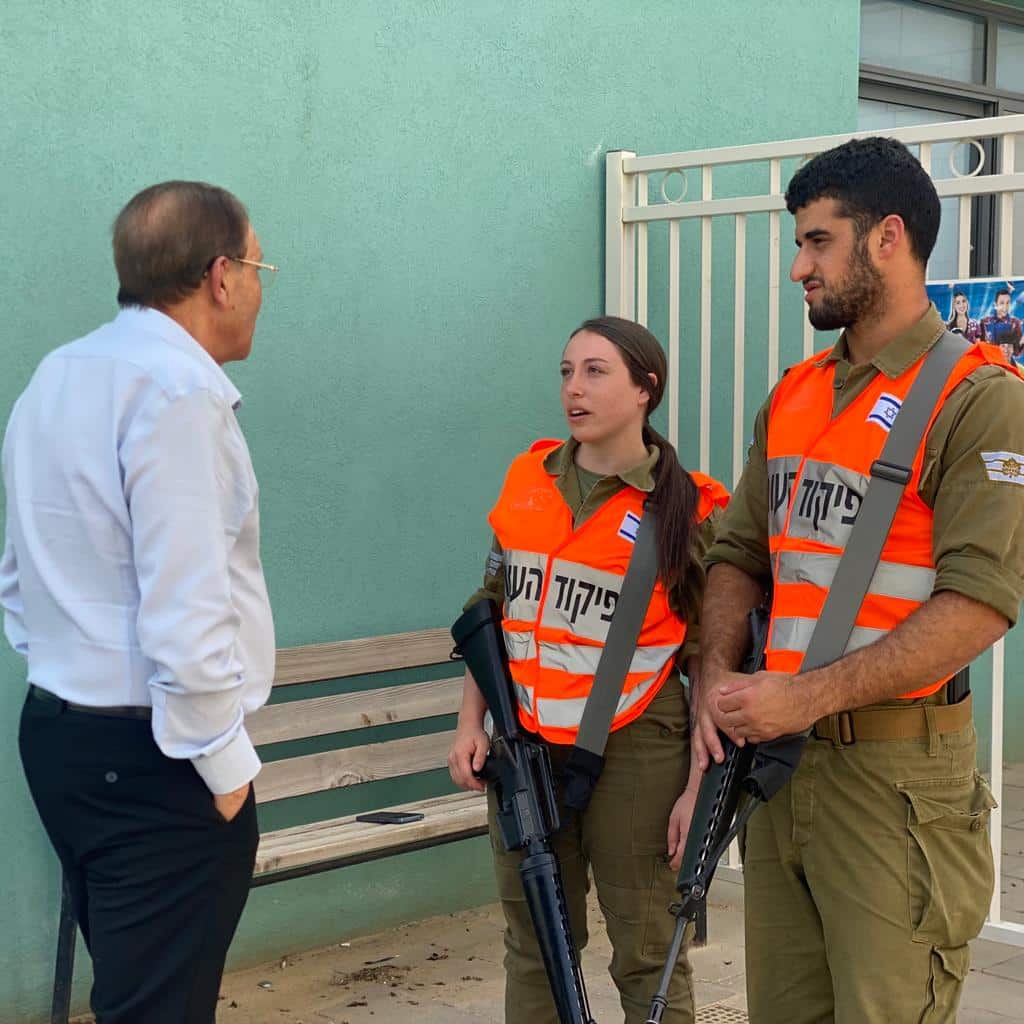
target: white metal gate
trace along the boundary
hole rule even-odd
[[[732,306],[731,469],[734,484],[742,471],[749,380],[745,365],[753,350],[748,337],[748,225],[767,218],[766,244],[756,258],[755,271],[768,277],[764,315],[767,321],[764,386],[754,395],[759,401],[778,380],[780,367],[781,251],[784,198],[783,170],[851,138],[880,134],[869,131],[815,138],[648,156],[622,151],[607,153],[605,312],[647,322],[652,304],[664,305],[669,360],[668,435],[673,444],[680,445],[680,368],[684,337],[680,304],[681,229],[695,223],[699,226],[699,303],[691,353],[699,359],[698,468],[707,473],[712,465],[712,432],[712,380],[714,344],[714,312]],[[971,231],[976,197],[995,196],[996,274],[1005,278],[1024,271],[1020,254],[1015,261],[1014,212],[1024,216],[1024,173],[1014,172],[1018,136],[1024,145],[1024,114],[885,131],[913,148],[933,179],[941,199],[954,200],[958,277],[971,276]],[[1001,641],[993,651],[990,783],[1001,806],[1003,802],[1004,649]],[[991,834],[997,880],[984,937],[1024,946],[1024,924],[1003,920],[1001,895],[1002,807],[991,816]],[[724,298],[715,289],[713,238],[716,225],[732,220],[732,296]],[[768,190],[716,197],[715,172],[742,167],[767,176]],[[667,251],[655,253],[648,236],[653,224],[667,224]],[[814,333],[802,309],[802,357],[815,351]],[[690,180],[699,181],[699,197],[687,198]],[[696,389],[686,389],[687,397],[696,397]]]

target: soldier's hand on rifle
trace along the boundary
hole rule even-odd
[[[795,676],[784,673],[762,671],[750,675],[730,673],[726,680],[717,683],[714,692],[707,695],[716,708],[715,717],[721,728],[740,746],[745,742],[760,743],[806,730],[820,716],[809,706],[809,692],[795,682]]]
[[[462,789],[483,792],[486,784],[473,774],[483,768],[489,748],[489,737],[480,724],[460,722],[457,727],[454,740],[448,756],[448,766],[450,775],[454,783]]]
[[[701,765],[702,770],[706,771],[712,759],[719,764],[724,763],[725,755],[719,731],[727,734],[736,742],[729,730],[725,719],[718,705],[719,689],[733,681],[750,679],[748,675],[705,666],[702,673],[697,704],[696,720],[691,709],[692,745],[693,755]]]
[[[706,680],[698,658],[692,657],[688,659],[686,668],[689,681],[691,753],[691,758],[699,767],[701,773],[707,770],[712,757],[716,763],[721,763],[725,758],[712,713],[713,701],[709,701]]]

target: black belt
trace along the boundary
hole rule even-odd
[[[114,717],[149,720],[152,714],[152,708],[145,706],[114,706],[104,707],[83,705],[64,700],[51,692],[31,684],[28,693],[28,699],[51,705],[59,705],[61,711],[71,711],[105,717]]]

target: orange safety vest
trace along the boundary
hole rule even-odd
[[[573,514],[543,464],[548,452],[562,442],[543,439],[513,461],[489,521],[505,554],[505,598],[503,632],[523,726],[556,744],[574,743],[631,555],[646,495],[633,487],[624,487],[577,529],[573,528]],[[657,580],[611,727],[612,732],[635,720],[651,702],[670,673],[676,654],[685,639],[687,625],[672,612],[663,583]],[[728,501],[728,492],[709,476],[691,474],[700,491],[698,522]]]
[[[769,410],[767,452],[769,487],[769,533],[774,591],[766,660],[769,671],[798,672],[868,485],[871,466],[880,455],[893,421],[924,361],[924,355],[894,381],[880,372],[852,403],[832,419],[835,362],[818,365],[827,353],[820,353],[789,370],[779,382]],[[988,363],[1012,369],[995,346],[976,343],[961,357],[950,374],[917,451],[907,483],[868,592],[859,611],[846,653],[864,647],[884,636],[931,596],[935,575],[932,532],[934,513],[918,495],[927,435],[946,398],[971,372]],[[901,696],[911,698],[933,694],[947,681],[943,679]]]

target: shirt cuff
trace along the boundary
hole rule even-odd
[[[213,753],[191,759],[196,770],[207,786],[214,795],[226,794],[240,788],[255,778],[261,767],[261,762],[243,726],[228,744]]]
[[[1004,616],[1012,627],[1017,621],[1022,593],[1024,593],[1024,580],[1001,564],[988,559],[970,555],[955,554],[943,557],[937,569],[933,592],[952,591],[972,599],[991,608]]]

